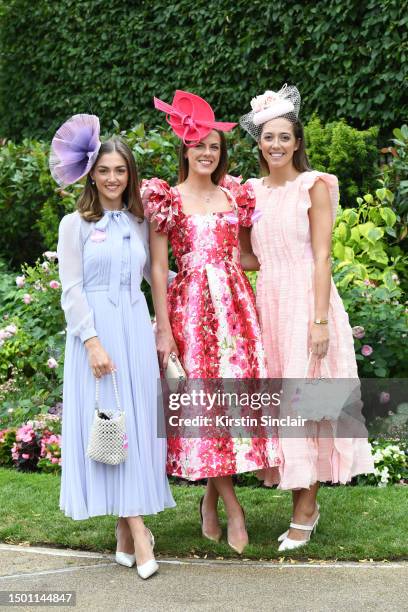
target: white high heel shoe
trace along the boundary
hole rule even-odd
[[[320,517],[320,513],[318,513],[314,522],[312,525],[302,525],[295,523],[290,522],[290,528],[309,531],[308,538],[304,540],[295,540],[290,538],[286,536],[282,541],[278,549],[280,552],[288,550],[294,550],[303,546],[306,545],[317,528]]]
[[[280,542],[284,541],[287,536],[288,536],[289,530],[289,529],[278,536],[277,541]],[[320,510],[320,507],[318,503],[316,503],[316,507],[319,513]],[[291,520],[292,522],[292,518],[293,518],[292,516]]]
[[[287,530],[280,535],[278,536],[277,540],[278,542],[282,542],[288,535],[289,531],[289,529]]]
[[[137,572],[139,576],[143,579],[147,579],[148,578],[158,571],[159,567],[154,557],[145,563],[141,565],[137,565]],[[153,551],[155,544],[155,540],[153,535],[150,530],[146,527],[147,531],[149,532],[152,550]]]
[[[134,554],[129,554],[124,552],[116,551],[115,556],[115,561],[119,564],[130,568],[134,566],[136,562],[136,558]],[[117,522],[115,529],[115,533],[117,539],[118,524]]]

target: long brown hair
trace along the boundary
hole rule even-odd
[[[226,140],[224,133],[218,130],[214,130],[220,135],[220,159],[217,167],[211,175],[211,179],[215,186],[219,184],[227,173],[228,167],[228,156]],[[179,151],[179,161],[178,182],[181,183],[187,179],[189,171],[189,162],[185,155],[188,149],[187,145],[182,142]]]
[[[304,131],[303,125],[299,119],[294,120],[293,115],[283,116],[286,119],[292,124],[294,137],[300,143],[298,148],[293,155],[293,165],[298,172],[302,172],[312,170],[308,159],[305,146]],[[258,151],[259,161],[262,174],[269,175],[269,167],[261,150],[259,148]]]
[[[136,163],[132,152],[127,144],[117,136],[114,136],[101,145],[98,155],[92,168],[88,174],[84,188],[77,202],[77,208],[81,216],[87,221],[97,221],[103,217],[103,211],[96,186],[93,182],[90,173],[104,154],[116,152],[121,155],[126,162],[128,173],[128,181],[127,186],[123,194],[123,199],[127,210],[133,214],[142,221],[144,217],[143,208],[139,187],[138,173]]]

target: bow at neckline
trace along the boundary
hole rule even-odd
[[[125,210],[109,211],[104,210],[104,215],[95,225],[95,229],[99,231],[106,231],[109,235],[109,239],[111,244],[110,269],[110,275],[108,295],[110,301],[116,306],[119,304],[119,298],[121,279],[121,270],[123,255],[124,241],[131,238],[132,229],[129,217]],[[136,276],[137,264],[137,255],[134,241],[130,240],[130,276],[131,304],[135,303],[138,299],[140,293]]]

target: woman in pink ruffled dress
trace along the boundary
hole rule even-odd
[[[269,378],[300,379],[323,375],[338,379],[358,379],[353,339],[348,317],[331,276],[331,234],[339,198],[337,178],[333,175],[310,170],[305,150],[302,125],[298,118],[300,96],[297,88],[285,86],[278,93],[269,91],[251,101],[252,111],[241,118],[240,124],[258,142],[260,165],[265,178],[251,179],[245,185],[254,191],[258,219],[247,234],[242,260],[244,269],[259,269],[256,297]],[[335,436],[333,422],[326,419],[308,422],[299,437],[292,437],[281,428],[279,444],[281,462],[278,470],[272,470],[265,474],[265,483],[279,482],[279,488],[293,490],[293,514],[289,530],[280,536],[280,550],[292,549],[306,544],[319,519],[319,507],[316,500],[319,482],[347,483],[356,475],[373,471],[373,461],[367,439]]]
[[[189,379],[247,378],[258,379],[266,376],[265,361],[253,292],[240,264],[239,242],[238,238],[240,226],[250,225],[254,201],[246,202],[245,193],[229,178],[231,189],[240,192],[237,202],[230,189],[219,186],[227,170],[226,142],[222,130],[230,129],[235,125],[216,122],[211,108],[205,100],[187,92],[177,91],[171,106],[155,98],[155,107],[168,113],[168,120],[174,131],[183,141],[180,152],[179,184],[172,188],[164,181],[156,178],[143,182],[142,191],[146,218],[151,221],[150,242],[152,265],[152,290],[157,322],[157,346],[160,362],[165,370],[170,353],[177,353]],[[260,470],[277,464],[275,440],[265,438],[209,437],[168,437],[168,473],[191,480],[208,479],[206,493],[200,504],[203,535],[217,542],[222,537],[217,511],[218,498],[222,497],[228,518],[228,544],[239,553],[248,542],[243,511],[236,497],[231,476],[238,473]],[[168,250],[169,242],[177,263],[178,273],[167,292]]]

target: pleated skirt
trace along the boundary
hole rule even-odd
[[[121,406],[125,412],[128,443],[128,456],[124,463],[112,466],[93,461],[86,456],[89,435],[94,417],[95,397],[95,379],[89,366],[87,351],[79,337],[67,335],[64,374],[62,438],[62,475],[60,497],[60,508],[71,518],[78,520],[100,515],[134,516],[154,514],[175,505],[169,486],[165,470],[167,447],[165,438],[158,437],[157,425],[161,410],[158,394],[159,369],[154,338],[146,301],[142,292],[136,303],[131,304],[129,287],[123,286],[120,292],[119,304],[115,306],[109,300],[106,291],[91,291],[87,294],[88,302],[94,313],[95,327],[102,345],[113,361],[117,369],[116,375]],[[100,386],[100,407],[111,410],[115,405],[113,385],[111,376],[103,376]]]

